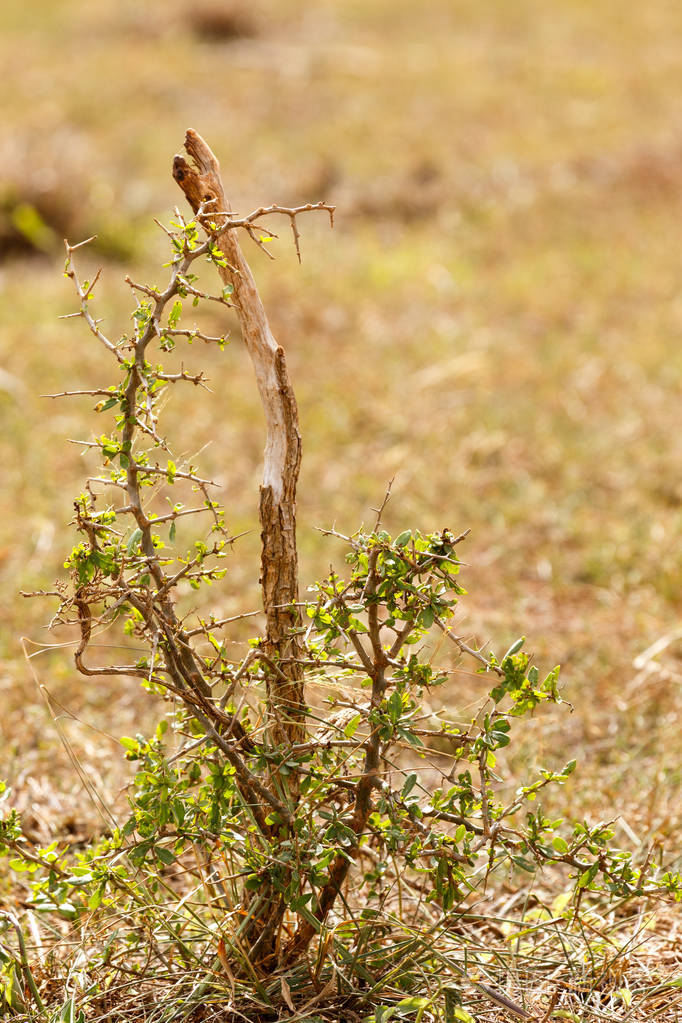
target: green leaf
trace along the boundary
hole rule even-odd
[[[174,798],[172,806],[172,812],[175,820],[179,827],[183,826],[185,818],[185,806],[182,800],[178,798]]]
[[[135,831],[136,827],[136,819],[133,815],[133,817],[129,818],[123,828],[121,833],[123,837],[128,837]]]
[[[391,1007],[383,1006],[375,1006],[374,1023],[387,1023],[395,1015],[397,1010],[395,1006]]]
[[[98,908],[101,903],[103,895],[103,890],[100,886],[96,891],[92,893],[88,900],[88,907],[90,910],[94,910]]]
[[[420,737],[410,730],[398,725],[396,729],[398,736],[403,740],[407,742],[414,747],[423,748],[424,744]]]
[[[599,868],[598,862],[595,862],[581,874],[577,884],[578,889],[582,889],[590,885],[596,876]]]
[[[400,719],[402,712],[402,699],[400,693],[394,691],[389,698],[387,704],[387,708],[388,716],[392,723],[397,723]]]
[[[615,992],[616,996],[624,1002],[625,1006],[629,1008],[631,1004],[632,1000],[632,993],[630,989],[626,988],[620,988]]]
[[[362,719],[362,715],[358,713],[351,718],[344,728],[344,736],[348,739],[352,738],[356,731]]]
[[[142,531],[140,528],[136,528],[131,535],[128,541],[127,546],[127,553],[132,554],[134,550],[138,547],[140,540],[142,536]]]
[[[176,328],[182,314],[183,307],[181,300],[176,300],[169,314],[168,323],[170,328]]]
[[[519,652],[523,646],[525,642],[525,635],[517,639],[509,648],[502,659],[502,663],[508,658]]]
[[[435,614],[433,608],[429,605],[420,612],[419,619],[419,624],[423,627],[428,629],[433,625]]]
[[[153,851],[157,859],[167,865],[174,863],[176,858],[170,850],[160,846],[155,846]]]
[[[412,537],[412,531],[409,529],[403,532],[396,538],[394,542],[396,547],[403,548],[408,544]]]
[[[406,778],[401,794],[401,798],[405,799],[408,794],[412,791],[418,780],[418,777],[416,773],[410,773]]]
[[[74,1000],[71,996],[64,1005],[60,1013],[59,1018],[60,1023],[74,1023],[75,1017],[74,1018],[75,1009]]]
[[[403,999],[397,1003],[396,1008],[399,1012],[413,1012],[427,1008],[431,1004],[431,1000],[424,997],[417,996],[414,996]]]

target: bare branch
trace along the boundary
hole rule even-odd
[[[234,218],[221,181],[219,163],[207,144],[196,132],[189,130],[185,138],[185,149],[193,165],[182,156],[176,156],[173,165],[173,175],[200,221],[211,232],[216,224],[216,241],[228,265],[219,267],[220,277],[231,289],[231,298],[239,317],[245,343],[251,357],[266,418],[267,434],[260,514],[263,543],[261,562],[261,579],[266,620],[266,652],[274,662],[290,658],[287,682],[272,674],[270,708],[273,732],[279,742],[299,742],[304,734],[305,707],[301,670],[295,663],[300,651],[298,633],[301,622],[298,606],[298,559],[296,545],[296,489],[300,465],[300,437],[296,402],[287,371],[285,354],[274,338],[252,275],[237,241]],[[276,705],[290,708],[287,721],[282,728],[275,712]],[[263,208],[247,219],[247,227],[266,213]]]
[[[488,669],[493,671],[500,676],[504,676],[504,670],[498,665],[491,664],[489,660],[478,650],[470,646],[463,640],[459,637],[455,635],[452,631],[440,618],[436,616],[434,622],[444,635],[448,639],[462,652],[476,659]]]
[[[85,291],[82,286],[71,259],[72,252],[94,239],[90,238],[85,241],[72,246],[65,238],[64,242],[67,253],[67,260],[65,274],[73,282],[81,304],[79,313],[71,315],[79,315],[84,318],[90,330],[103,346],[114,355],[119,362],[123,362],[123,357],[112,342],[99,330],[98,322],[92,316],[88,307],[88,301],[91,296],[94,285],[99,278],[101,271],[98,271],[94,281]]]

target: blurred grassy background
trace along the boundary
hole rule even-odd
[[[64,816],[72,811],[75,779],[21,652],[20,636],[47,643],[48,605],[18,596],[19,589],[50,588],[72,543],[68,521],[86,471],[80,448],[66,441],[104,430],[87,399],[51,402],[42,393],[111,383],[109,363],[79,322],[56,319],[75,305],[62,271],[61,237],[100,236],[83,261],[106,267],[97,307],[114,336],[126,328],[131,300],[122,275],[159,282],[165,242],[151,218],[167,219],[182,198],[169,173],[187,126],[201,131],[219,156],[235,210],[324,199],[338,205],[335,231],[314,216],[303,222],[303,266],[298,267],[285,224],[274,264],[246,245],[279,341],[286,347],[301,409],[304,449],[299,516],[304,582],[339,556],[315,526],[353,530],[371,514],[395,474],[388,527],[471,528],[461,627],[501,651],[522,632],[542,665],[560,662],[574,711],[541,718],[519,753],[530,762],[579,756],[584,766],[570,788],[573,813],[605,817],[622,810],[631,840],[681,833],[678,678],[674,644],[664,654],[666,672],[635,672],[633,657],[678,625],[680,615],[682,286],[679,227],[682,204],[682,7],[664,0],[624,5],[611,0],[492,0],[363,0],[259,0],[243,3],[107,0],[40,1],[0,8],[3,122],[0,150],[1,309],[0,462],[6,503],[0,524],[1,662],[0,769],[42,830],[58,826],[40,817],[40,807],[62,789]],[[229,521],[236,530],[254,526],[263,437],[261,415],[248,363],[237,336],[224,353],[190,348],[184,361],[207,370],[214,394],[177,390],[168,404],[166,428],[178,451],[201,453],[202,469],[223,483]],[[71,712],[116,735],[133,730],[152,713],[134,683],[83,684],[66,649],[35,659],[40,679]],[[213,594],[219,613],[256,606],[257,534],[240,542],[231,574]],[[65,726],[76,751],[106,787],[116,777],[107,742],[82,727]],[[473,693],[468,682],[445,696],[458,709]]]

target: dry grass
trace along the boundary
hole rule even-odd
[[[682,834],[678,639],[658,656],[665,670],[633,668],[634,657],[678,625],[680,610],[682,278],[677,227],[682,210],[679,40],[682,8],[662,0],[627,6],[608,0],[483,4],[442,0],[305,3],[267,0],[249,5],[256,30],[213,46],[190,28],[181,4],[42,0],[30,8],[4,4],[0,17],[5,109],[0,169],[0,234],[11,249],[0,265],[3,329],[0,338],[0,455],[6,503],[0,526],[0,583],[4,613],[0,631],[0,766],[37,835],[79,835],[97,826],[20,650],[21,634],[42,642],[49,609],[19,598],[17,590],[52,584],[70,544],[68,519],[83,476],[83,458],[67,437],[86,438],[95,427],[89,405],[50,403],[39,394],[108,381],[104,361],[76,325],[55,318],[73,306],[52,236],[101,230],[101,258],[136,257],[135,276],[153,278],[163,244],[150,223],[178,202],[169,162],[189,124],[204,133],[220,156],[236,209],[247,211],[263,202],[328,199],[338,205],[338,228],[330,238],[321,224],[305,224],[302,270],[285,244],[274,267],[252,253],[277,335],[286,344],[301,406],[305,449],[299,513],[305,577],[323,571],[334,554],[313,528],[333,522],[350,531],[370,514],[390,476],[397,475],[388,525],[472,527],[465,626],[500,649],[524,632],[541,663],[561,661],[574,713],[542,717],[520,757],[554,764],[577,752],[582,769],[571,784],[569,813],[597,818],[622,814],[622,842],[663,841],[672,862]],[[234,530],[253,526],[262,438],[258,405],[244,353],[237,339],[225,353],[192,351],[213,379],[214,395],[197,405],[195,392],[173,397],[167,424],[188,453],[200,449],[207,474],[220,477]],[[665,982],[679,975],[676,918],[660,921],[624,959],[623,975],[641,1000],[599,1003],[600,1019],[679,1019]],[[49,651],[32,662],[57,702],[115,737],[154,717],[134,684],[85,687],[73,672],[68,650]],[[63,722],[74,752],[112,800],[123,781],[114,744],[74,722]],[[243,540],[231,575],[215,597],[220,612],[256,605],[255,534]],[[106,262],[104,315],[124,325],[128,301],[117,264]],[[45,227],[34,259],[17,244],[17,206],[36,210]],[[461,707],[472,694],[452,688],[452,706]]]

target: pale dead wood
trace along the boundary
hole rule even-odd
[[[261,582],[266,622],[266,653],[271,660],[286,662],[286,674],[272,672],[268,675],[273,738],[277,742],[297,743],[303,741],[305,706],[302,671],[297,661],[301,654],[299,634],[301,619],[298,603],[298,565],[296,539],[296,491],[301,459],[301,443],[297,405],[289,377],[284,350],[275,340],[250,269],[241,251],[236,231],[228,218],[231,208],[222,183],[218,161],[205,141],[190,128],[186,134],[184,146],[193,166],[180,154],[173,161],[173,175],[195,213],[208,210],[222,229],[216,239],[228,265],[219,269],[222,280],[233,289],[230,300],[238,315],[245,344],[251,358],[266,419],[267,436],[265,449],[263,479],[260,491],[261,555]]]

